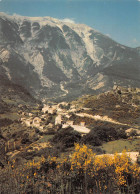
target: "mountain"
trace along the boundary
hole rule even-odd
[[[110,89],[115,85],[129,86],[134,87],[139,87],[140,83],[140,54],[138,48],[130,48],[122,45],[114,41],[108,37],[95,30],[90,27],[83,24],[73,24],[49,17],[27,17],[15,15],[11,16],[1,13],[0,16],[0,76],[11,82],[11,84],[17,84],[26,90],[36,98],[44,100],[46,99],[55,100],[71,99],[88,93],[88,94],[104,92]]]
[[[42,103],[40,101],[35,99],[25,88],[17,84],[15,84],[8,80],[6,77],[0,76],[0,114],[12,112],[12,111],[16,112],[17,110],[17,105],[21,105],[33,106],[34,104],[38,104]]]

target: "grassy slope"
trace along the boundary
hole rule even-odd
[[[114,141],[113,141],[105,143],[101,146],[102,149],[106,151],[106,153],[112,154],[116,152],[120,153],[121,152],[124,150],[136,152],[140,151],[140,139],[124,140],[120,140],[122,139]]]
[[[140,118],[140,107],[138,104],[140,101],[140,93],[137,93],[133,92],[123,95],[125,94],[118,94],[112,91],[111,91],[107,93],[103,93],[97,96],[84,96],[76,101],[73,102],[73,104],[77,104],[81,107],[86,107],[92,109],[89,111],[85,111],[88,113],[93,115],[98,114],[102,116],[102,115],[106,115],[109,117],[122,123],[131,124],[137,123],[139,118]],[[134,105],[136,101],[136,107],[134,106],[132,106],[132,102]]]

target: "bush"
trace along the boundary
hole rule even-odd
[[[23,144],[31,143],[29,136],[28,132],[27,134],[26,132],[23,136],[22,140],[21,141],[22,145]]]
[[[10,119],[6,118],[2,119],[0,119],[0,127],[4,127],[12,124],[14,122]]]
[[[99,146],[103,143],[102,142],[96,133],[92,130],[91,132],[90,132],[86,135],[82,137],[81,142],[81,143],[86,144],[92,145],[95,146]]]
[[[129,136],[134,137],[134,136],[138,136],[138,134],[136,130],[132,130],[129,134]]]
[[[54,136],[51,140],[52,143],[57,144],[58,144],[59,141],[59,145],[61,142],[61,146],[62,145],[66,148],[73,147],[74,145],[74,143],[79,142],[81,138],[81,134],[76,131],[73,131],[75,130],[71,127],[67,127],[69,128],[59,130],[55,136],[54,134]]]
[[[12,163],[0,170],[0,189],[1,193],[22,193],[20,194],[29,193],[39,193],[37,194],[46,193],[90,193],[88,194],[97,193],[132,193],[136,194],[139,193],[139,166],[130,162],[129,158],[125,151],[121,155],[117,154],[113,156],[108,155],[104,155],[98,156],[92,152],[92,150],[89,146],[76,144],[74,150],[70,156],[66,156],[62,155],[58,158],[54,157],[48,157],[47,160],[42,156],[36,163],[34,160],[27,163],[17,167],[17,166],[14,160]]]
[[[82,138],[81,142],[85,144],[89,144],[95,146],[103,145],[101,144],[104,142],[106,142],[116,140],[122,138],[127,138],[125,131],[123,129],[119,130],[121,129],[116,130],[116,129],[112,127],[112,128],[105,126],[100,126],[102,127],[97,127],[92,129],[89,133]]]

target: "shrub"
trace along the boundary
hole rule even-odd
[[[138,134],[136,130],[132,130],[129,134],[129,136],[134,137],[134,136],[138,136]]]
[[[0,119],[0,127],[4,127],[12,124],[14,122],[12,120],[7,118],[2,118],[4,119]]]
[[[87,144],[95,146],[99,146],[103,143],[102,142],[96,133],[92,130],[91,132],[90,132],[86,135],[82,137],[81,141],[83,144]]]
[[[125,151],[121,155],[117,154],[113,156],[109,155],[102,155],[98,156],[92,152],[92,150],[89,146],[76,144],[74,150],[70,156],[66,156],[62,155],[58,158],[54,157],[48,157],[47,160],[42,156],[36,163],[34,160],[27,163],[23,165],[16,167],[15,160],[5,168],[1,169],[0,174],[0,191],[3,193],[39,193],[37,194],[46,193],[90,193],[88,194],[97,193],[132,193],[137,194],[139,191],[139,165],[131,163],[129,158]]]
[[[116,130],[116,129],[112,127],[102,126],[101,127],[97,127],[92,129],[89,133],[82,138],[81,142],[85,144],[89,144],[94,146],[98,146],[102,144],[104,142],[106,142],[119,139],[121,138],[125,138],[127,137],[125,131],[123,129],[119,130],[120,129]]]
[[[61,142],[61,145],[65,146],[63,147],[66,148],[73,147],[74,145],[74,143],[79,142],[81,138],[80,132],[79,134],[77,131],[73,131],[75,130],[71,127],[67,127],[69,128],[59,130],[54,136],[51,140],[52,143],[57,144],[58,144],[59,141],[59,145]]]

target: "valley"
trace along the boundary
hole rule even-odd
[[[84,24],[77,24],[49,17],[29,17],[17,15],[8,15],[4,13],[0,13],[0,193],[4,194],[33,193],[63,193],[87,193],[132,193],[137,194],[140,187],[139,182],[140,170],[140,88],[140,59],[139,48],[131,48],[120,44],[116,42],[109,37]]]
[[[110,133],[110,139],[104,141],[113,141],[121,137],[126,140],[130,141],[136,141],[132,139],[129,140],[129,134],[134,133],[134,137],[139,138],[140,131],[140,127],[139,123],[140,113],[138,101],[140,97],[139,94],[140,93],[138,89],[129,89],[129,92],[127,89],[119,87],[107,93],[103,93],[99,95],[93,96],[83,96],[83,97],[71,102],[66,102],[43,104],[41,103],[37,105],[26,105],[20,104],[17,106],[13,105],[13,109],[10,110],[10,112],[5,111],[0,115],[1,121],[1,132],[3,143],[6,145],[10,144],[5,154],[10,158],[9,150],[12,156],[13,154],[12,149],[18,147],[18,154],[22,154],[20,152],[25,149],[25,158],[28,151],[27,147],[32,148],[34,153],[34,144],[38,147],[45,137],[47,142],[43,142],[42,146],[52,146],[47,139],[54,137],[62,131],[68,130],[69,132],[74,131],[71,133],[78,133],[80,137],[79,142],[82,142],[84,138],[96,130],[102,130],[104,129]],[[93,136],[93,143],[87,142],[85,141],[86,144],[90,144],[93,146],[97,146]],[[107,99],[110,94],[114,98],[114,102]],[[126,116],[124,116],[123,111],[127,109],[129,114]],[[108,110],[99,103],[104,100],[104,106],[108,106]],[[9,101],[7,99],[6,103],[7,107],[9,105]],[[138,145],[134,151],[139,151]],[[118,94],[118,91],[121,91],[121,94]],[[71,146],[74,147],[74,141]],[[64,146],[62,139],[62,147]],[[30,151],[31,156],[32,155],[32,151]],[[100,132],[104,134],[104,131]],[[103,143],[99,143],[100,146]],[[120,132],[120,137],[118,136]],[[16,157],[16,153],[14,156]],[[41,148],[44,149],[45,147]]]
[[[15,96],[20,104],[16,105],[14,99],[2,98],[2,102],[5,107],[0,115],[0,151],[1,149],[0,160],[1,172],[7,177],[4,182],[4,191],[9,192],[8,188],[11,190],[13,184],[9,173],[13,173],[17,176],[13,180],[18,181],[20,185],[18,189],[20,192],[25,191],[32,191],[24,185],[33,185],[33,190],[41,188],[46,192],[43,188],[45,185],[50,184],[47,188],[47,192],[49,192],[51,188],[52,192],[60,189],[55,183],[63,179],[60,174],[63,172],[73,173],[73,170],[69,171],[67,167],[66,170],[63,165],[72,161],[72,157],[75,157],[77,146],[79,146],[77,154],[79,154],[85,150],[85,154],[91,153],[92,161],[96,153],[95,163],[99,158],[99,162],[108,160],[113,162],[115,157],[121,157],[121,161],[124,161],[126,166],[126,158],[129,157],[129,159],[132,163],[132,165],[138,165],[140,148],[140,126],[139,122],[140,116],[140,107],[138,103],[140,96],[139,88],[127,88],[117,87],[106,93],[102,93],[98,95],[86,95],[69,102],[62,102],[56,103],[52,102],[48,102],[48,104],[43,104],[39,101],[35,103],[21,104],[19,96]],[[41,173],[47,173],[46,168],[50,169],[49,173],[51,173],[47,179],[44,179],[44,183],[40,182],[43,179],[40,177]],[[61,165],[62,171],[57,172],[59,178],[54,173]],[[26,176],[35,181],[34,183],[28,183]],[[128,114],[124,117],[123,111],[127,109]],[[70,180],[69,178],[74,175],[70,174],[64,179]],[[23,178],[19,178],[20,170],[23,174]],[[9,180],[9,186],[6,188],[6,180]],[[77,192],[76,187],[73,185],[74,192]],[[11,106],[10,111],[5,108]],[[109,101],[110,97],[115,101]],[[3,189],[1,182],[0,183],[0,188]],[[31,168],[33,171],[35,175],[32,175]],[[101,102],[105,103],[103,108]],[[57,165],[56,169],[52,165]],[[22,181],[27,183],[22,185]],[[51,180],[51,176],[53,176],[53,181]],[[80,189],[84,183],[81,183]],[[63,187],[69,191],[69,188]],[[117,151],[119,155],[115,155]],[[70,182],[68,184],[74,184]],[[87,146],[83,148],[82,146]]]

